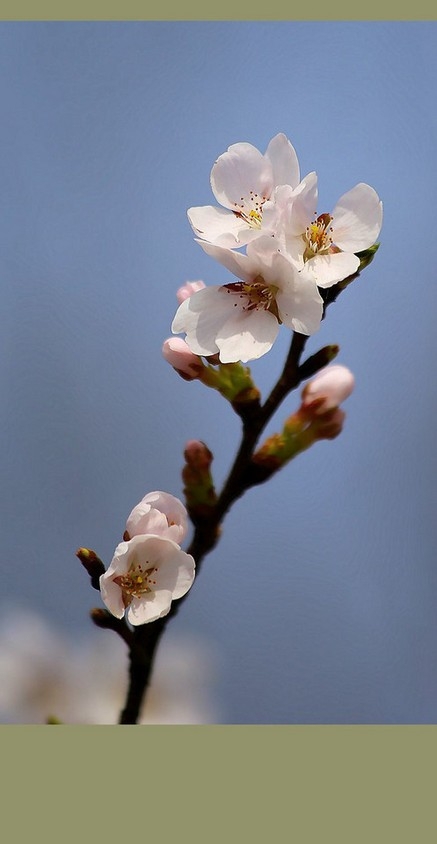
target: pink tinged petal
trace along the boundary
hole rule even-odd
[[[257,193],[260,199],[268,199],[274,186],[271,163],[254,146],[248,143],[238,143],[229,147],[227,151],[218,158],[212,169],[210,180],[213,193],[218,202],[226,208],[234,210],[249,201],[250,191]]]
[[[313,258],[305,265],[312,274],[318,286],[322,288],[327,288],[344,279],[356,272],[360,263],[359,259],[355,254],[344,252],[339,253],[319,254]]]
[[[99,582],[102,599],[108,609],[115,617],[119,618],[123,617],[125,610],[121,588],[114,582],[114,578],[124,574],[128,571],[131,543],[123,541],[117,545],[113,558],[107,570],[100,578]]]
[[[157,570],[154,574],[155,586],[154,591],[158,592],[162,590],[169,591],[174,598],[179,598],[186,593],[194,581],[195,571],[195,566],[193,557],[184,552],[177,543],[169,539],[162,537],[149,536],[143,546],[148,558]]]
[[[228,248],[239,248],[260,235],[260,229],[251,228],[244,220],[227,209],[209,206],[190,208],[187,214],[194,233],[203,240]]]
[[[278,133],[269,143],[266,151],[265,156],[271,163],[273,174],[273,183],[275,186],[280,185],[290,185],[294,188],[299,184],[300,174],[298,159],[294,148],[284,133]]]
[[[193,295],[180,306],[173,321],[172,329],[175,333],[186,332],[186,341],[194,353],[206,356],[215,354],[219,351],[215,339],[217,333],[230,316],[233,308],[233,303],[225,287],[209,287]]]
[[[272,236],[278,237],[281,226],[281,210],[273,200],[267,200],[263,207],[262,231],[259,233],[264,235],[268,234]]]
[[[187,298],[199,290],[204,288],[206,286],[204,282],[200,280],[196,281],[188,281],[178,289],[176,295],[179,303],[183,302]]]
[[[130,537],[147,534],[166,535],[168,528],[168,522],[166,516],[162,513],[151,508],[149,511],[142,514],[138,509],[134,518],[130,517],[127,522],[126,529]]]
[[[100,578],[100,589],[102,600],[111,614],[118,618],[123,618],[125,611],[121,588],[110,579],[105,572]]]
[[[288,200],[289,205],[287,229],[290,235],[295,237],[300,236],[305,232],[307,226],[316,218],[317,214],[318,191],[317,176],[316,172],[310,172],[289,197]]]
[[[166,560],[162,562],[156,575],[157,585],[157,591],[168,588],[171,593],[173,599],[178,599],[185,595],[191,587],[194,581],[195,575],[195,565],[193,557],[178,548],[173,555],[169,554]]]
[[[200,245],[207,254],[214,258],[225,267],[239,279],[247,281],[251,281],[257,274],[259,270],[256,264],[249,258],[251,245],[248,248],[248,254],[245,254],[233,251],[231,249],[212,244],[199,241]]]
[[[333,219],[333,242],[344,251],[357,252],[367,249],[375,243],[379,235],[382,223],[382,217],[383,213],[382,204],[375,190],[370,186],[364,183],[360,183],[341,197],[337,203],[332,213]]]
[[[172,597],[171,592],[163,590],[159,592],[154,592],[147,594],[141,598],[134,598],[130,604],[127,611],[127,619],[132,625],[136,626],[154,621],[168,614],[171,607]]]
[[[194,355],[184,340],[178,337],[172,337],[165,340],[162,347],[162,353],[165,360],[181,375],[187,380],[194,380],[202,374],[204,367],[202,362],[199,356]]]
[[[323,301],[312,278],[296,272],[293,282],[283,287],[277,294],[276,299],[280,318],[286,326],[297,332],[308,336],[318,332],[323,314]]]
[[[117,576],[126,573],[129,567],[129,557],[130,543],[126,541],[122,541],[116,547],[113,558],[108,568],[102,578],[109,579],[113,576]]]
[[[215,339],[220,350],[220,360],[223,364],[239,361],[245,362],[259,358],[270,350],[278,334],[279,325],[275,316],[266,310],[241,311],[237,306],[232,316],[223,326]]]
[[[321,414],[338,407],[345,399],[349,397],[353,390],[355,385],[355,381],[353,373],[346,367],[339,364],[335,364],[322,368],[313,379],[306,384],[301,393],[303,406],[305,407],[316,399],[324,399],[324,403],[317,408],[316,413]]]
[[[154,491],[147,494],[132,511],[127,520],[126,528],[131,537],[138,534],[156,533],[178,541],[178,537],[182,540],[188,531],[188,520],[186,508],[178,498],[168,493],[161,491]],[[145,530],[141,528],[149,527]]]

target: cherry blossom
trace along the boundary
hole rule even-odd
[[[178,498],[166,492],[156,491],[147,494],[133,509],[128,517],[126,524],[126,532],[124,538],[130,539],[135,536],[146,534],[155,534],[171,539],[180,544],[186,536],[188,529],[188,520],[186,508]]]
[[[382,225],[382,203],[374,189],[365,183],[360,183],[340,197],[332,212],[318,214],[316,210],[318,193],[316,172],[312,172],[293,190],[287,186],[281,186],[275,192],[275,234],[281,250],[285,250],[299,269],[304,268],[311,272],[318,286],[322,288],[327,288],[356,272],[360,263],[356,253],[366,250],[376,242]]]
[[[117,618],[122,618],[126,611],[128,621],[135,626],[154,621],[168,614],[173,600],[183,597],[191,587],[195,576],[195,565],[193,557],[183,551],[177,543],[170,539],[156,535],[136,535],[131,540],[120,542],[115,551],[114,556],[108,569],[100,578],[100,589],[102,598],[109,611]]]
[[[309,336],[319,329],[323,311],[323,302],[314,279],[303,271],[299,272],[290,260],[278,251],[273,238],[265,237],[248,244],[246,255],[228,249],[202,242],[203,249],[238,277],[239,282],[204,288],[183,301],[177,311],[172,324],[172,330],[175,334],[185,332],[187,344],[195,355],[210,356],[218,353],[221,363],[244,362],[258,358],[270,350],[277,336],[280,324],[284,323],[290,329]]]
[[[187,212],[190,223],[196,235],[202,239],[223,247],[234,248],[243,246],[263,234],[270,232],[270,223],[271,201],[275,187],[284,184],[295,188],[299,183],[300,177],[298,160],[293,146],[283,133],[279,133],[270,141],[264,155],[250,143],[237,143],[230,146],[226,152],[219,156],[212,169],[210,177],[211,188],[216,200],[223,207],[211,206],[192,207]]]

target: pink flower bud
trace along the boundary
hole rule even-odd
[[[186,380],[194,380],[199,378],[204,368],[201,358],[193,353],[184,339],[176,337],[172,337],[165,340],[162,347],[162,354],[166,361],[170,363],[177,372]]]
[[[206,286],[203,281],[199,280],[199,281],[186,282],[185,284],[178,289],[176,294],[178,301],[180,304],[188,298],[194,293],[202,289]]]
[[[301,393],[302,399],[302,405],[304,409],[312,409],[317,416],[338,407],[352,392],[354,388],[355,380],[351,371],[343,365],[332,364],[320,370],[311,381],[306,384]]]
[[[190,440],[185,444],[184,455],[185,459],[188,465],[199,470],[206,470],[210,467],[213,457],[212,453],[203,441],[195,440]]]

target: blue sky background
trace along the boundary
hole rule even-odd
[[[310,354],[329,342],[341,345],[338,361],[354,371],[357,388],[345,405],[347,420],[341,438],[317,444],[268,484],[248,492],[226,518],[222,540],[210,557],[167,635],[194,634],[209,645],[217,660],[216,703],[221,723],[435,723],[437,719],[437,626],[435,388],[436,268],[434,263],[437,121],[433,100],[437,79],[437,31],[435,22],[33,22],[0,24],[1,184],[0,443],[2,470],[2,602],[5,611],[17,606],[38,612],[55,628],[73,637],[112,636],[93,627],[87,613],[99,602],[74,554],[79,545],[91,546],[109,563],[130,510],[146,492],[159,488],[180,496],[183,443],[199,437],[213,450],[216,485],[221,486],[238,443],[239,423],[223,400],[197,383],[184,383],[164,361],[160,351],[177,306],[175,291],[186,279],[221,284],[232,278],[196,245],[186,217],[187,207],[214,203],[208,179],[213,161],[232,143],[248,140],[264,152],[270,138],[282,130],[296,147],[303,175],[314,169],[319,173],[319,211],[331,210],[340,195],[362,180],[374,186],[385,203],[381,247],[371,267],[330,308],[321,329],[306,345]],[[252,374],[265,395],[280,372],[290,339],[284,328],[271,353],[252,365]],[[291,395],[268,429],[272,433],[298,404],[298,395]]]

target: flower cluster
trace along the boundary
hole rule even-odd
[[[169,613],[172,600],[181,598],[190,588],[195,578],[195,565],[193,557],[182,550],[180,546],[187,532],[188,526],[187,511],[179,499],[167,493],[156,491],[148,494],[134,507],[127,520],[123,540],[117,547],[110,565],[100,577],[100,588],[102,599],[109,610],[116,618],[122,618],[126,611],[128,621],[134,626],[154,621]]]
[[[314,171],[301,180],[296,151],[284,134],[280,133],[271,140],[264,155],[250,143],[236,143],[218,158],[212,169],[210,180],[213,193],[220,206],[193,207],[187,211],[198,244],[239,280],[219,286],[205,287],[202,282],[188,284],[179,297],[180,304],[172,324],[172,333],[186,335],[186,342],[193,355],[208,357],[218,355],[220,363],[245,362],[259,358],[271,349],[282,323],[291,330],[308,336],[318,331],[323,315],[323,301],[320,291],[342,281],[357,272],[360,262],[358,254],[374,245],[382,226],[382,204],[375,190],[367,184],[359,183],[339,199],[332,212],[317,213],[317,175]]]

